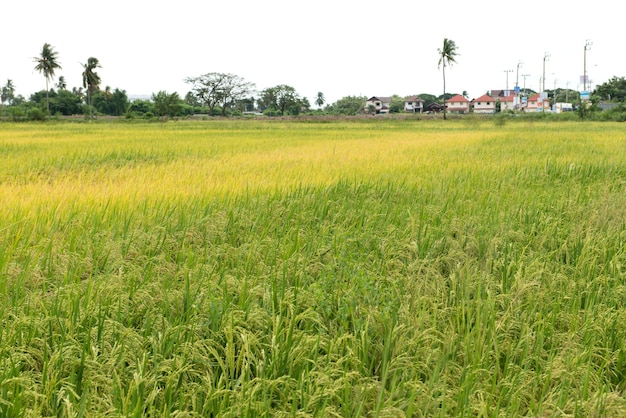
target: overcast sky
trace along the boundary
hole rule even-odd
[[[567,87],[580,90],[585,42],[588,38],[593,44],[587,54],[587,71],[593,84],[601,84],[613,76],[626,76],[626,56],[623,52],[622,4],[606,0],[587,2],[540,0],[499,1],[333,0],[302,1],[288,0],[182,0],[167,2],[140,0],[109,0],[101,2],[32,0],[7,2],[1,6],[0,85],[12,78],[18,94],[28,97],[31,93],[45,88],[45,80],[34,68],[33,58],[39,54],[44,43],[50,43],[57,51],[62,68],[55,76],[64,76],[69,88],[81,85],[82,64],[91,56],[100,59],[102,86],[126,90],[129,95],[149,95],[160,90],[185,94],[191,87],[183,82],[185,78],[211,72],[234,73],[255,84],[259,90],[279,84],[291,85],[312,103],[318,91],[323,92],[329,104],[347,95],[382,96],[428,93],[440,95],[443,87],[437,52],[445,37],[454,40],[458,47],[457,63],[446,72],[447,92],[460,93],[465,90],[472,99],[490,90],[506,88],[507,76],[510,90],[515,85],[518,61],[524,61],[519,70],[519,83],[522,88],[526,74],[526,86],[539,91],[544,53],[551,53],[546,65],[546,89]]]

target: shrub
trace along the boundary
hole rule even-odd
[[[32,107],[34,108],[29,109],[27,113],[27,119],[31,121],[44,121],[46,118],[46,112],[41,109],[37,107]]]

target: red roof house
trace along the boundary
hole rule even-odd
[[[445,101],[445,103],[448,112],[453,113],[457,113],[462,114],[469,113],[469,105],[470,101],[461,95],[456,95],[451,98]]]

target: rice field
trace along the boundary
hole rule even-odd
[[[131,417],[403,417],[626,416],[626,131],[620,123],[512,121],[503,125],[474,119],[443,121],[373,119],[340,121],[286,121],[222,120],[197,122],[0,124],[0,416]]]

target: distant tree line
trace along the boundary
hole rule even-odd
[[[82,66],[82,85],[69,89],[63,76],[58,77],[57,83],[53,84],[57,72],[62,70],[57,51],[49,44],[45,42],[39,55],[33,58],[35,64],[34,69],[44,77],[46,89],[34,93],[27,99],[16,93],[16,86],[10,78],[0,88],[0,116],[14,120],[40,120],[52,115],[83,115],[90,118],[100,115],[123,116],[130,118],[168,118],[183,117],[200,114],[210,116],[234,116],[248,114],[262,114],[268,116],[276,116],[305,114],[356,115],[364,113],[365,96],[347,96],[327,105],[324,93],[318,92],[313,102],[317,108],[313,109],[308,99],[300,95],[293,86],[282,84],[260,90],[256,90],[256,85],[234,74],[214,72],[184,78],[190,89],[182,99],[178,93],[154,92],[149,99],[130,100],[125,90],[108,86],[101,88],[102,83],[97,71],[101,66],[97,58],[90,56]],[[619,104],[618,109],[624,109],[623,103],[626,96],[626,78],[614,77],[603,84],[596,86],[591,98],[594,105],[601,101]],[[455,62],[457,47],[453,41],[444,38],[443,48],[439,49],[439,63],[444,79],[444,94],[437,96],[426,93],[419,94],[425,105],[436,103],[442,104],[455,94],[445,93],[445,69]],[[552,102],[574,102],[579,99],[578,92],[568,89],[557,89],[548,93]],[[404,97],[392,95],[390,105],[390,113],[404,112]],[[596,110],[593,106],[585,110]]]

